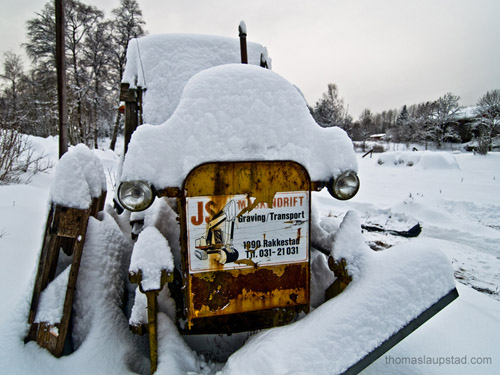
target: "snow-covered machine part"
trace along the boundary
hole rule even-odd
[[[381,252],[374,252],[365,244],[360,228],[360,222],[355,212],[348,212],[341,224],[332,247],[335,259],[346,258],[348,271],[353,280],[340,295],[324,303],[299,321],[288,326],[276,328],[259,333],[230,357],[220,375],[244,373],[250,375],[266,373],[275,374],[308,373],[313,360],[316,375],[357,374],[457,297],[452,269],[446,256],[437,249],[426,249],[406,243]],[[248,358],[259,358],[253,362]]]
[[[77,145],[64,154],[57,165],[54,182],[50,192],[50,205],[38,267],[33,290],[28,321],[30,328],[25,341],[35,341],[57,357],[62,356],[65,345],[67,333],[71,330],[70,324],[73,308],[73,303],[89,218],[98,214],[103,209],[107,191],[105,174],[100,160],[84,145]]]
[[[143,118],[145,123],[157,125],[161,124],[171,116],[178,104],[185,84],[192,76],[201,71],[217,65],[240,63],[240,39],[226,37],[190,34],[157,34],[130,40],[127,52],[127,62],[122,82],[129,84],[129,88],[140,88],[146,91],[143,98]],[[258,43],[247,42],[248,63],[254,65],[261,65],[261,56],[267,57],[267,49]]]
[[[251,65],[234,64],[215,67],[196,74],[186,85],[180,102],[171,118],[160,126],[141,125],[133,135],[124,162],[121,181],[142,180],[149,182],[157,189],[172,187],[181,187],[184,179],[193,168],[203,163],[213,161],[290,160],[298,162],[307,169],[313,181],[327,181],[348,170],[357,171],[357,164],[351,141],[343,130],[336,127],[320,128],[310,114],[304,99],[292,84],[274,72]]]
[[[140,274],[140,289],[145,292],[151,290],[160,290],[162,287],[161,278],[163,272],[169,273],[173,273],[174,267],[173,257],[168,242],[158,230],[152,226],[148,226],[140,234],[134,246],[129,272],[133,274]]]
[[[51,202],[57,205],[81,209],[88,209],[91,205],[93,199],[98,198],[107,190],[106,178],[102,164],[96,155],[85,145],[80,144],[72,148],[62,156],[58,163],[55,178],[50,193]]]

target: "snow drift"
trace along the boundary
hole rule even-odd
[[[413,167],[415,166],[420,169],[459,169],[457,161],[454,155],[446,152],[417,151],[415,152],[388,152],[381,154],[378,158],[377,163],[380,165],[385,165],[402,166]]]

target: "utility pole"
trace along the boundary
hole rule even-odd
[[[59,126],[59,158],[68,151],[68,138],[67,119],[68,115],[67,108],[66,83],[65,45],[65,31],[64,0],[55,0],[56,42],[56,59],[57,81],[58,100]]]

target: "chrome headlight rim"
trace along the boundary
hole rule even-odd
[[[121,181],[117,191],[117,197],[119,202],[122,207],[129,211],[134,212],[144,211],[152,205],[156,196],[154,187],[149,182],[140,180]],[[131,199],[135,199],[139,201],[135,204]],[[130,194],[136,195],[132,198]],[[143,197],[140,197],[141,193]]]
[[[332,178],[327,185],[327,188],[330,194],[337,199],[342,200],[348,200],[352,198],[356,195],[359,190],[360,184],[359,177],[355,171],[350,170],[342,173],[338,176],[336,178]]]

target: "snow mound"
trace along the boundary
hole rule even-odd
[[[420,169],[426,170],[429,169],[460,169],[457,161],[455,155],[445,152],[435,152],[425,151],[423,152],[388,152],[380,155],[377,161],[378,165],[395,166],[406,166],[411,167],[416,166]]]
[[[140,234],[136,243],[135,243],[130,266],[129,271],[135,273],[142,273],[141,287],[143,291],[156,290],[161,290],[161,276],[163,269],[170,273],[173,272],[174,266],[173,256],[168,242],[162,234],[154,226],[148,226]]]
[[[107,191],[106,177],[101,163],[98,157],[85,145],[80,144],[72,148],[62,156],[57,165],[54,181],[50,193],[51,201],[56,204],[67,207],[82,209],[87,209],[91,206],[92,198],[99,198],[103,191]]]
[[[326,302],[299,321],[290,325],[265,331],[251,338],[247,344],[229,358],[220,374],[289,374],[294,373],[335,374],[342,373],[369,353],[455,287],[453,274],[448,258],[438,250],[418,247],[409,242],[381,252],[374,252],[363,242],[359,219],[351,210],[345,217],[335,238],[335,255],[346,259],[353,280],[342,294]],[[310,370],[314,362],[314,371]]]
[[[147,180],[157,188],[181,186],[186,175],[195,167],[205,162],[214,161],[266,160],[293,160],[303,165],[309,172],[312,180],[327,180],[346,170],[357,170],[357,164],[351,141],[343,130],[336,127],[320,128],[311,116],[303,98],[294,86],[272,71],[251,65],[233,64],[211,68],[196,74],[186,85],[180,102],[171,118],[160,126],[143,125],[133,134],[124,163],[121,180]]]
[[[131,367],[136,369],[147,366],[147,358],[141,350],[139,344],[141,340],[129,330],[127,319],[122,310],[122,297],[125,292],[125,283],[132,246],[132,242],[124,236],[112,216],[106,212],[101,212],[98,219],[90,218],[85,246],[83,252],[75,296],[73,322],[73,342],[76,350],[71,356],[76,357],[76,361],[92,358],[99,362],[98,357],[105,358],[107,369],[102,368],[102,364],[85,364],[83,368],[85,373],[130,373]],[[63,370],[65,363],[61,363],[59,369]],[[67,373],[75,372],[68,369]],[[65,373],[56,371],[52,373]]]
[[[143,118],[146,123],[158,125],[167,120],[174,111],[179,102],[184,86],[193,75],[210,67],[241,62],[239,39],[215,36],[188,34],[158,34],[130,40],[127,52],[127,63],[122,82],[129,83],[131,88],[139,87],[146,88],[143,99]],[[261,53],[267,58],[267,49],[260,44],[247,42],[248,58],[248,64],[260,65]]]
[[[419,162],[418,167],[425,170],[428,169],[460,169],[454,154],[443,152],[424,152],[421,157]]]
[[[62,317],[64,305],[64,301],[67,288],[70,271],[71,266],[69,266],[55,278],[40,295],[40,299],[35,319],[35,323],[45,322],[52,324],[60,323]]]

